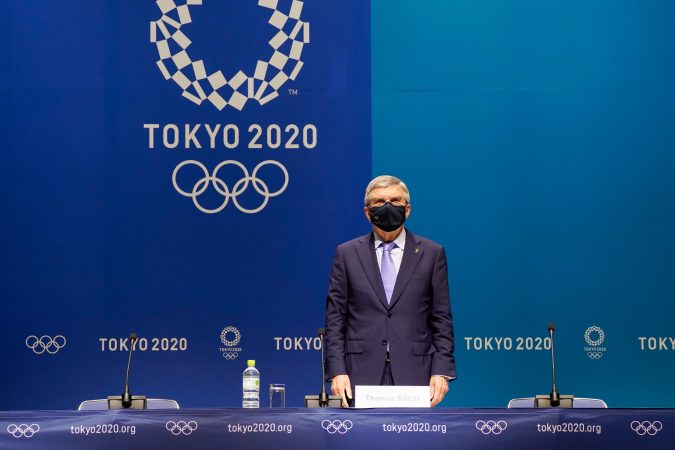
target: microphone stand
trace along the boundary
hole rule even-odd
[[[550,406],[555,407],[560,406],[560,395],[557,390],[556,385],[555,361],[554,356],[554,343],[553,334],[555,329],[554,324],[550,323],[548,328],[551,342],[551,347],[552,369],[552,390],[550,394]]]
[[[107,400],[108,404],[108,409],[147,409],[147,400],[145,396],[132,396],[129,387],[129,376],[132,354],[137,337],[137,333],[131,333],[129,337],[130,346],[129,350],[124,389],[122,396],[108,396]]]
[[[321,345],[322,372],[322,389],[319,398],[319,407],[322,408],[328,407],[329,403],[329,398],[326,390],[325,381],[325,366],[324,343],[324,339],[325,329],[319,329],[319,334]]]
[[[324,340],[325,330],[324,328],[320,328],[317,333],[321,344],[321,356],[322,368],[321,372],[322,378],[321,384],[323,386],[319,395],[305,395],[304,400],[304,406],[307,408],[341,408],[341,398],[338,396],[328,395],[326,388],[325,373],[326,369],[324,347]]]
[[[134,333],[132,333],[129,339],[130,343],[130,350],[128,354],[128,361],[125,380],[125,384],[124,391],[122,395],[122,407],[126,409],[131,407],[132,403],[132,398],[130,392],[128,381],[129,381],[129,373],[133,348],[137,339],[137,335]]]
[[[554,335],[555,327],[553,323],[549,323],[548,328],[551,346],[552,376],[552,388],[549,395],[536,395],[534,402],[534,407],[536,408],[559,407],[572,408],[574,396],[572,395],[560,395],[557,390],[556,383],[555,361],[554,354]]]

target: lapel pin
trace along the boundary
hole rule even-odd
[[[420,252],[420,249],[419,248],[415,248],[415,251],[413,252],[418,253]]]

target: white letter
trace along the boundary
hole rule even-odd
[[[482,340],[481,338],[477,337],[478,338],[474,338],[473,343],[474,349],[477,350],[481,350],[483,345]]]
[[[215,148],[215,141],[217,133],[221,126],[220,123],[216,125],[215,129],[211,129],[210,125],[206,124],[205,123],[205,128],[210,138],[210,148],[213,149]]]
[[[190,148],[190,142],[193,141],[196,148],[202,148],[199,142],[196,138],[195,135],[201,125],[197,123],[192,129],[189,124],[185,124],[185,148]]]
[[[178,126],[171,124],[169,124],[164,127],[163,132],[163,143],[166,148],[176,148],[179,142],[179,135]],[[173,142],[170,143],[168,139],[168,130],[172,130],[174,134]]]
[[[505,339],[504,337],[504,349],[506,350],[510,350],[512,349],[512,345],[513,343],[511,338],[510,337],[506,337]]]
[[[159,128],[159,124],[144,124],[144,128],[148,129],[148,145],[150,149],[154,149],[154,130],[158,128]]]

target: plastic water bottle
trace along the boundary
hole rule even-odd
[[[247,360],[247,367],[243,373],[243,399],[242,404],[243,408],[259,408],[260,373],[255,367],[255,360]]]

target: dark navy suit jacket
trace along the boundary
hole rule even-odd
[[[349,374],[351,385],[378,385],[382,377],[388,343],[390,354],[393,379],[396,385],[428,385],[432,374],[456,377],[454,355],[454,336],[452,316],[450,310],[447,265],[444,249],[432,241],[414,235],[406,229],[406,243],[390,304],[387,303],[374,246],[374,237],[371,233],[338,246],[331,271],[327,300],[325,345],[326,353],[327,378],[342,374]]]

